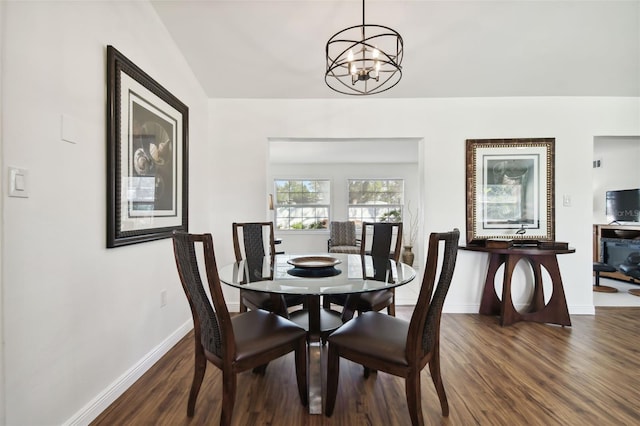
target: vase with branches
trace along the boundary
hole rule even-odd
[[[405,240],[403,255],[403,263],[410,265],[412,265],[414,260],[415,255],[412,251],[412,249],[417,237],[418,227],[418,218],[417,211],[411,208],[411,201],[408,201],[406,209],[409,221],[405,222],[407,226],[405,228],[406,231],[404,236]]]

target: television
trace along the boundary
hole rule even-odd
[[[636,189],[620,190],[612,190],[606,192],[606,214],[608,222],[640,222],[640,188]]]

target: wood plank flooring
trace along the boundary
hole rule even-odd
[[[450,416],[443,419],[427,367],[422,372],[422,407],[426,424],[459,425],[623,425],[640,424],[640,308],[597,308],[595,316],[572,316],[572,328],[523,322],[507,327],[499,327],[497,318],[470,314],[443,314],[441,342],[442,374],[450,406]],[[233,425],[410,425],[410,420],[406,406],[403,380],[383,373],[376,373],[364,381],[361,367],[342,359],[338,396],[334,416],[310,415],[300,403],[296,390],[293,355],[271,362],[264,377],[248,372],[239,374]],[[193,338],[191,332],[91,424],[96,425],[194,425],[218,424],[221,410],[221,373],[209,364],[192,420],[185,415],[193,367]],[[397,316],[407,318],[411,315],[411,307],[397,307]]]

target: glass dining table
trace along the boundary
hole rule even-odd
[[[282,299],[279,295],[304,295],[306,299],[303,309],[288,313],[289,318],[300,325],[308,331],[309,351],[308,361],[309,391],[309,413],[314,414],[322,414],[322,378],[320,338],[338,328],[342,323],[343,313],[330,309],[321,308],[321,296],[339,294],[349,295],[393,288],[409,283],[415,278],[416,272],[411,266],[385,258],[375,258],[367,255],[331,253],[303,255],[281,254],[271,257],[267,256],[257,259],[247,259],[224,266],[219,269],[219,278],[224,284],[244,290],[270,293],[276,308]],[[352,309],[349,301],[354,299],[348,296],[345,309]]]

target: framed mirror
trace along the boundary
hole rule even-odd
[[[522,242],[555,241],[554,173],[555,138],[531,138],[529,139],[470,139],[466,141],[466,230],[467,244],[482,244],[489,239],[505,239]]]

